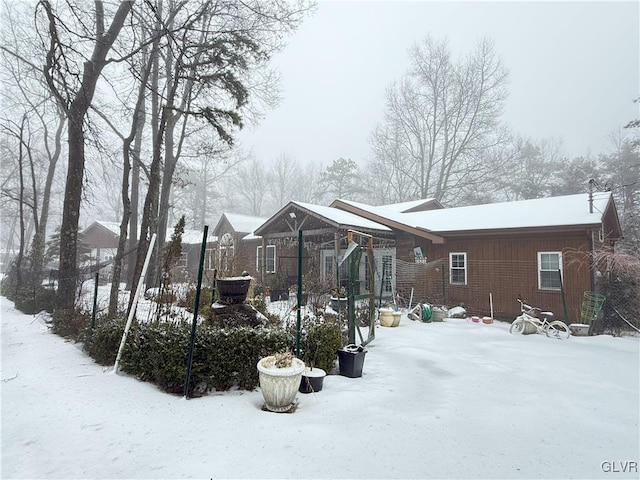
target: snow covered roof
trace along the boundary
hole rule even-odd
[[[202,242],[203,230],[197,230],[185,229],[182,238],[182,244],[199,244]],[[86,231],[91,225],[95,224],[99,225],[108,230],[118,237],[120,233],[120,222],[111,222],[98,220],[85,229]],[[167,228],[166,237],[167,241],[170,239],[174,231],[173,227]],[[209,230],[208,238],[208,242],[214,242],[218,238],[213,235],[211,230]]]
[[[100,221],[93,222],[105,228],[116,235],[119,236],[120,232],[120,223],[116,222]]]
[[[487,230],[584,225],[596,225],[602,222],[603,216],[611,197],[610,192],[594,193],[593,204],[593,213],[589,213],[589,194],[582,194],[554,197],[462,207],[427,212],[405,213],[406,222],[437,232],[448,232],[478,230]]]
[[[391,210],[401,213],[407,213],[412,210],[416,210],[420,209],[420,211],[434,209],[440,209],[444,208],[440,202],[434,198],[429,198],[427,199],[423,199],[392,204],[383,205],[384,209]]]
[[[392,232],[390,228],[382,224],[342,209],[295,201],[290,201],[255,231],[255,235],[274,235],[291,234],[298,228],[305,230],[315,230],[329,228],[350,228],[367,231]],[[256,237],[247,236],[243,239],[248,240]]]
[[[303,209],[325,218],[341,226],[348,226],[370,230],[392,231],[389,227],[376,222],[372,221],[360,216],[337,208],[293,201],[291,203],[298,206]]]
[[[190,230],[185,229],[182,235],[182,244],[201,244],[204,232],[203,230],[198,230],[188,229]],[[218,238],[214,235],[213,235],[211,230],[209,230],[207,238],[207,242],[215,242]],[[172,230],[167,232],[167,237],[168,239],[173,232]]]
[[[267,219],[262,217],[248,216],[248,215],[229,213],[224,213],[223,215],[227,220],[235,231],[241,233],[251,233],[255,231],[258,227],[264,223]]]
[[[604,213],[611,198],[611,192],[598,192],[593,194],[593,213],[589,213],[589,193],[510,202],[506,202],[406,213],[395,211],[387,206],[372,206],[356,202],[340,200],[345,204],[371,214],[405,226],[437,233],[525,228],[589,225],[596,225],[602,222]]]

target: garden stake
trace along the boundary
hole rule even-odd
[[[97,307],[98,281],[99,283],[99,272],[96,272],[95,275],[94,291],[93,308],[92,312],[91,329],[92,333],[95,328],[96,313]]]
[[[152,236],[147,252],[136,290],[128,317],[127,321],[116,359],[112,372],[113,373],[117,373],[119,363],[133,318],[136,310],[137,304],[142,288],[142,280],[146,273],[156,239],[156,235],[155,232]]]
[[[197,284],[194,303],[194,314],[192,324],[187,364],[186,375],[183,392],[185,399],[188,399],[188,386],[190,381],[190,377],[193,358],[193,354],[195,339],[197,322],[200,293],[202,282],[202,277],[208,232],[208,225],[204,225],[204,229],[199,262]]]
[[[301,313],[302,291],[302,260],[303,238],[302,231],[300,228],[298,231],[298,267],[297,290],[297,309],[296,332],[296,357],[300,359],[300,347],[301,325]]]

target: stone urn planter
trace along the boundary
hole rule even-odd
[[[379,317],[380,325],[386,327],[395,327],[399,325],[400,321],[401,314],[400,312],[396,312],[391,308],[383,307],[379,309]]]
[[[219,302],[226,304],[236,304],[243,303],[246,299],[249,287],[252,277],[246,276],[242,276],[240,277],[236,277],[220,278],[216,279],[216,289],[218,293]]]
[[[259,382],[262,394],[265,401],[265,408],[270,411],[280,413],[289,411],[294,405],[294,401],[297,393],[300,386],[302,374],[305,369],[305,365],[303,361],[294,357],[289,353],[284,354],[278,354],[265,357],[258,362],[257,367],[259,374]]]

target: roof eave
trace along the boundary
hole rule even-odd
[[[441,235],[436,234],[425,228],[419,227],[414,227],[401,223],[354,206],[344,202],[338,199],[333,202],[334,208],[338,208],[360,216],[367,219],[381,224],[390,228],[406,232],[429,240],[435,244],[440,244],[445,243],[445,239]]]

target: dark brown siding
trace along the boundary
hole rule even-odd
[[[82,241],[88,248],[118,248],[118,236],[108,229],[96,223],[90,226],[83,232]]]
[[[490,293],[493,297],[494,317],[506,319],[512,318],[520,312],[517,298],[521,297],[530,304],[554,312],[556,317],[573,322],[580,322],[580,308],[584,291],[591,290],[591,273],[585,253],[590,249],[590,236],[585,232],[576,232],[575,234],[492,236],[447,239],[446,244],[434,245],[423,239],[414,239],[413,243],[405,238],[399,239],[397,254],[399,260],[414,261],[413,246],[420,246],[428,262],[415,276],[415,297],[417,301],[429,301],[450,306],[463,304],[470,314],[490,314]],[[538,289],[537,253],[544,251],[563,251],[563,269],[565,316],[563,302],[563,292],[556,290],[542,290]],[[451,285],[449,281],[449,255],[453,252],[465,252],[467,256],[467,285]]]

